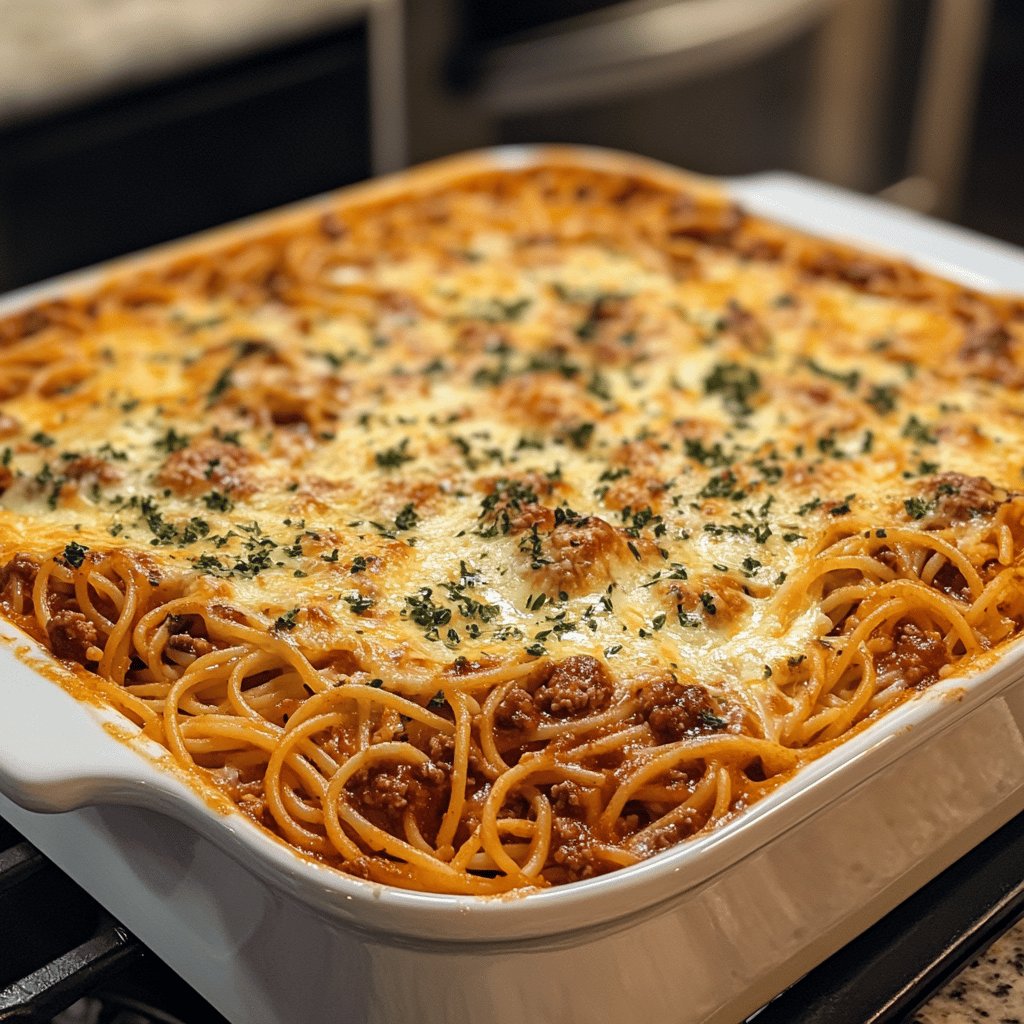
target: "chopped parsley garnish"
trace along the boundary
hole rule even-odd
[[[229,512],[233,507],[233,502],[229,495],[217,490],[212,490],[203,497],[204,503],[208,509],[215,511]]]
[[[901,436],[908,438],[919,444],[932,444],[937,443],[937,438],[931,431],[928,425],[917,418],[916,415],[911,415],[906,422],[901,432]]]
[[[295,628],[297,624],[297,617],[300,611],[299,607],[294,607],[280,616],[274,621],[274,629],[278,631],[289,631]]]
[[[408,462],[414,461],[416,457],[407,451],[410,438],[404,438],[399,444],[375,453],[375,462],[381,469],[395,469]]]
[[[754,369],[732,362],[718,363],[704,381],[704,392],[709,395],[719,395],[727,411],[738,418],[752,413],[751,399],[757,394],[761,387],[760,377]]]
[[[735,501],[741,500],[746,496],[746,492],[738,486],[738,481],[732,470],[727,470],[712,477],[708,482],[698,493],[698,497],[705,498],[724,498]]]
[[[896,406],[899,393],[897,388],[893,385],[873,385],[870,389],[866,401],[880,416],[893,411]]]
[[[933,500],[931,501],[918,497],[912,497],[904,501],[904,507],[909,517],[915,520],[921,519],[935,510],[937,502]]]
[[[410,502],[403,507],[394,520],[396,528],[400,531],[408,531],[414,529],[419,520],[414,504]]]
[[[83,563],[86,554],[89,548],[73,541],[66,545],[63,554],[64,561],[70,566],[75,569],[80,568]]]
[[[856,369],[846,372],[836,371],[824,366],[811,358],[804,358],[803,364],[815,374],[823,378],[843,385],[847,390],[852,391],[856,389],[860,380],[860,372]]]
[[[607,380],[600,372],[595,369],[592,374],[585,389],[590,393],[603,400],[608,401],[612,400],[612,393]]]
[[[209,523],[198,517],[192,517],[178,525],[168,522],[152,497],[147,496],[141,500],[139,507],[143,517],[153,536],[151,544],[161,546],[186,546],[193,543],[209,534]]]
[[[212,405],[226,392],[233,386],[233,367],[227,367],[217,378],[207,395],[207,404]]]
[[[401,613],[403,617],[411,618],[413,622],[425,630],[428,639],[438,639],[438,627],[446,626],[452,619],[452,610],[445,606],[436,604],[432,597],[433,592],[431,588],[421,588],[417,593],[405,597],[405,607]]]
[[[352,594],[344,595],[343,599],[349,606],[353,613],[359,615],[371,608],[375,603],[373,599],[365,596],[354,591]]]
[[[518,299],[507,300],[493,298],[473,309],[470,314],[470,318],[482,320],[493,323],[521,320],[523,315],[532,304],[532,299],[528,297],[516,298]]]
[[[190,443],[191,439],[189,435],[180,434],[171,426],[163,435],[154,442],[154,447],[170,454],[188,447]]]
[[[684,451],[687,456],[708,467],[720,468],[730,466],[734,459],[724,451],[721,443],[717,442],[708,448],[700,439],[686,438],[684,442]]]
[[[843,502],[835,505],[829,509],[829,515],[838,517],[849,514],[851,510],[851,503],[855,498],[856,494],[847,494]]]
[[[460,576],[458,582],[446,582],[441,585],[447,592],[450,600],[455,603],[461,615],[467,619],[477,619],[482,623],[489,623],[501,613],[499,607],[477,599],[466,592],[481,583],[481,577],[467,566],[466,561],[460,561]],[[527,602],[527,609],[539,610],[545,602],[547,595],[541,594]],[[475,635],[471,629],[471,635]]]
[[[721,730],[726,728],[728,724],[727,720],[723,719],[707,709],[701,709],[697,716],[699,724],[704,728],[715,730]]]
[[[587,448],[593,436],[595,428],[595,424],[591,422],[584,422],[566,431],[565,436],[574,448],[581,450]]]

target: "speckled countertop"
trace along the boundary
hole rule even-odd
[[[1024,921],[1020,921],[949,983],[913,1017],[912,1024],[1024,1024]]]

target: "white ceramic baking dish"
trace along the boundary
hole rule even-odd
[[[617,873],[553,890],[494,900],[406,892],[349,878],[298,856],[240,815],[213,807],[176,772],[161,749],[128,733],[118,715],[77,701],[50,680],[57,669],[14,629],[0,628],[0,812],[106,906],[227,1017],[238,1024],[545,1024],[737,1022],[820,961],[1024,808],[1024,645],[976,676],[938,683],[824,757],[723,829]],[[774,175],[728,182],[729,191],[758,213],[816,232],[889,250],[976,286],[1024,291],[1024,253],[887,206],[790,176]],[[411,172],[412,182],[459,172],[467,163],[521,164],[552,156],[550,150],[496,150]],[[0,299],[0,313],[81,286],[111,270],[101,267]],[[625,158],[599,152],[559,150],[561,159],[616,165]],[[272,218],[289,218],[330,200],[315,200]],[[404,175],[371,190],[408,186]],[[154,258],[147,254],[118,263],[121,268]]]

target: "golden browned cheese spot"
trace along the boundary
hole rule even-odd
[[[986,477],[966,475],[954,472],[946,472],[935,476],[926,481],[924,491],[935,503],[934,510],[919,520],[919,526],[932,530],[948,528],[952,525],[967,522],[973,517],[991,515],[1001,502],[1007,501],[1008,496],[1006,492],[996,488]]]
[[[168,456],[157,476],[157,482],[179,494],[194,495],[217,489],[241,498],[251,496],[259,488],[247,469],[256,458],[248,449],[216,440],[199,440]]]
[[[456,333],[458,347],[458,351],[467,355],[497,350],[510,344],[508,333],[499,325],[474,321],[460,325]]]
[[[724,333],[735,340],[742,348],[751,353],[760,354],[767,352],[771,345],[771,335],[758,316],[737,300],[729,300],[723,320]]]
[[[124,472],[106,460],[97,456],[87,454],[76,458],[66,463],[63,469],[63,474],[73,480],[80,481],[88,479],[101,484],[107,485],[119,482],[124,479]]]
[[[21,431],[21,425],[17,419],[0,411],[0,439],[11,437]]]
[[[353,484],[349,481],[336,481],[312,474],[307,474],[301,477],[301,482],[295,491],[295,510],[303,513],[324,512],[335,506],[337,496],[351,490]]]
[[[666,456],[666,450],[670,447],[665,443],[652,438],[642,440],[627,442],[619,446],[612,455],[610,460],[613,465],[628,468],[633,472],[645,471],[654,472],[660,469]]]
[[[623,477],[611,484],[603,498],[604,504],[609,508],[619,511],[626,509],[638,510],[648,507],[657,512],[662,506],[665,492],[667,488],[664,481],[656,476],[639,473]]]
[[[520,554],[520,560],[527,562],[527,569],[546,593],[566,592],[571,595],[602,589],[613,579],[616,562],[630,555],[617,529],[598,516],[587,516],[560,523],[546,533],[541,531],[544,561],[535,569],[530,558]]]
[[[578,385],[555,374],[535,372],[505,380],[497,388],[496,401],[506,414],[517,422],[525,421],[534,427],[549,429],[556,427],[569,427],[581,418],[592,419],[600,413],[600,406],[587,396],[581,395]]]
[[[963,342],[958,352],[958,356],[970,373],[1012,388],[1018,388],[1024,385],[1024,368],[1020,364],[1024,345],[1002,324],[982,321],[969,323],[965,330]]]
[[[425,511],[429,511],[431,507],[443,493],[442,480],[438,479],[387,479],[382,484],[380,490],[391,499],[390,503],[400,507],[411,502],[421,514]]]

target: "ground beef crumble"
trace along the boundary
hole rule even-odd
[[[555,664],[550,675],[534,692],[534,701],[541,710],[555,717],[580,716],[597,712],[610,702],[613,692],[613,686],[602,663],[595,658],[585,655],[575,655]]]
[[[567,881],[575,881],[595,876],[606,872],[613,867],[594,850],[594,839],[586,825],[573,818],[562,818],[556,817],[553,822],[552,831],[552,847],[550,857],[551,862],[562,870]]]
[[[64,609],[56,612],[48,622],[46,628],[51,649],[57,657],[75,661],[83,665],[91,660],[87,653],[90,648],[96,647],[99,639],[95,625],[81,612],[68,609]]]
[[[722,731],[724,725],[707,691],[702,686],[679,683],[676,679],[664,678],[645,684],[640,691],[640,701],[641,713],[660,742],[669,742],[681,739],[685,736]]]
[[[29,555],[21,554],[15,554],[7,564],[0,568],[0,599],[9,598],[11,591],[11,585],[14,580],[20,581],[23,590],[31,590],[40,567],[38,561]]]
[[[394,834],[401,834],[400,821],[408,809],[412,809],[419,827],[436,828],[436,819],[442,809],[442,798],[448,775],[437,765],[427,762],[420,765],[401,764],[373,767],[357,773],[349,783],[349,792],[353,794],[357,806],[370,820]]]
[[[495,723],[499,728],[520,731],[527,731],[533,728],[539,721],[539,713],[529,692],[523,688],[518,686],[512,688],[497,706],[494,717]]]
[[[934,630],[923,629],[914,623],[904,621],[897,624],[894,634],[894,647],[879,660],[879,668],[884,673],[898,671],[909,687],[925,686],[937,680],[941,668],[950,662],[941,634]]]
[[[200,617],[172,615],[167,620],[168,627],[171,635],[168,641],[169,648],[199,657],[209,653],[215,649],[215,645],[205,636],[205,628]]]

